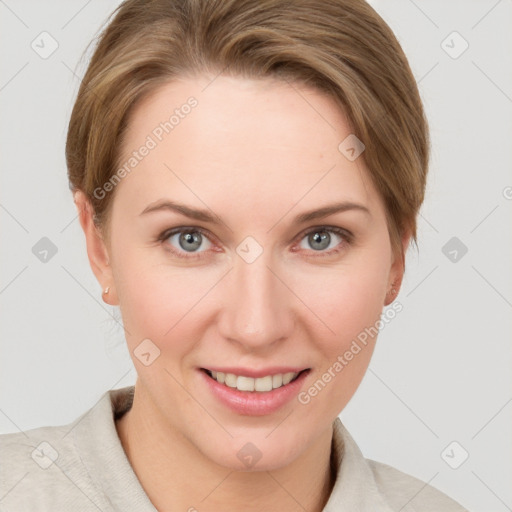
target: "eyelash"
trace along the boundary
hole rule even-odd
[[[298,237],[299,242],[311,233],[322,232],[332,232],[344,239],[336,248],[328,251],[319,251],[318,256],[312,256],[314,257],[331,256],[341,251],[344,247],[353,243],[353,234],[347,230],[334,226],[316,226],[300,234]],[[184,226],[163,231],[156,240],[162,243],[166,241],[172,236],[179,233],[194,232],[198,232],[200,233],[213,243],[208,235],[207,231],[199,227],[191,227]],[[170,250],[174,255],[180,258],[192,260],[195,259],[204,259],[206,251],[195,253],[182,253],[169,244]],[[190,254],[186,256],[182,254]]]

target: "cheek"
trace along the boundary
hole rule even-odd
[[[363,253],[353,259],[355,260],[337,268],[317,270],[313,272],[303,273],[303,277],[296,282],[298,286],[297,295],[305,298],[305,302],[317,317],[318,331],[321,327],[326,334],[322,337],[316,339],[325,340],[326,352],[341,349],[366,328],[375,324],[382,312],[387,280],[389,269],[383,262],[365,258]]]
[[[377,327],[382,311],[382,303],[379,293],[375,293],[375,286],[372,273],[344,279],[340,278],[337,285],[333,285],[329,293],[318,291],[316,303],[318,314],[329,330],[316,319],[317,326],[311,337],[315,344],[315,349],[321,353],[320,365],[316,369],[315,377],[298,397],[298,401],[314,416],[320,417],[337,415],[349,402],[362,381],[371,359],[378,333]]]
[[[171,360],[181,353],[185,353],[196,338],[193,331],[199,328],[201,323],[195,312],[201,312],[201,301],[219,278],[212,272],[188,269],[181,267],[173,267],[163,264],[154,264],[148,256],[150,250],[146,253],[136,251],[124,254],[116,278],[116,283],[123,320],[128,331],[126,335],[128,344],[132,352],[143,339],[150,338],[162,351],[162,360],[169,356]],[[170,343],[170,340],[176,340],[180,343]]]
[[[313,318],[309,324],[311,329],[310,335],[322,357],[321,366],[318,370],[317,379],[306,392],[303,403],[310,403],[318,413],[334,410],[339,411],[348,403],[361,381],[368,367],[378,334],[379,321],[383,308],[383,301],[389,269],[388,258],[375,258],[373,251],[360,252],[353,258],[347,258],[346,264],[335,269],[323,270],[323,275],[317,270],[302,280],[299,295],[308,298],[307,304],[318,318]],[[313,398],[317,396],[323,396],[319,401]]]

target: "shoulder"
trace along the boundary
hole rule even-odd
[[[425,482],[384,463],[369,459],[365,459],[373,474],[375,482],[379,490],[393,508],[405,512],[431,512],[435,510],[437,512],[469,512],[465,508],[448,496],[439,490]]]
[[[66,426],[45,426],[21,432],[4,434],[0,434],[0,455],[2,456],[3,468],[2,477],[0,481],[0,486],[5,485],[5,477],[17,470],[22,470],[29,471],[37,467],[41,468],[48,467],[58,458],[59,454],[58,448],[66,447],[69,451],[69,445],[70,439],[66,439]]]
[[[74,508],[81,510],[98,509],[93,504],[98,500],[97,506],[104,506],[103,511],[112,510],[98,499],[98,492],[89,476],[86,468],[82,463],[80,454],[75,445],[75,438],[73,434],[73,428],[81,417],[66,425],[52,426],[45,426],[21,432],[4,434],[0,434],[0,493],[2,507],[7,510],[68,511]]]
[[[355,441],[338,417],[335,421],[332,449],[332,463],[338,468],[336,481],[329,500],[324,510],[330,512],[341,510],[369,510],[383,512],[469,512],[455,501],[434,487],[414,477],[386,464],[365,457]]]

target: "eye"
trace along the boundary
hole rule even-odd
[[[301,243],[304,239],[307,246],[300,245],[301,248],[310,249],[323,255],[337,253],[347,246],[351,244],[353,237],[351,233],[341,228],[333,226],[322,226],[311,229],[302,235]],[[340,240],[336,244],[336,238]],[[332,248],[329,250],[324,250],[330,247]],[[330,234],[334,233],[334,237]]]
[[[164,231],[158,238],[158,240],[166,243],[169,248],[176,256],[185,258],[196,257],[203,257],[204,251],[200,251],[201,246],[207,250],[212,246],[211,242],[206,234],[202,229],[195,227],[182,227]]]
[[[198,227],[179,227],[164,231],[158,237],[158,241],[165,243],[166,247],[176,256],[181,258],[196,259],[206,257],[206,253],[213,245],[206,231]],[[300,241],[305,240],[307,247],[300,244],[300,248],[315,253],[319,253],[318,256],[332,255],[339,252],[351,244],[353,240],[353,234],[346,230],[335,226],[320,226],[310,229],[301,235]],[[199,250],[202,246],[204,250]]]

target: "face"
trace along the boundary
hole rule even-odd
[[[290,463],[327,431],[356,390],[368,366],[376,338],[369,337],[349,360],[347,354],[362,332],[378,323],[391,283],[402,276],[400,267],[394,262],[383,204],[360,158],[350,162],[337,148],[352,131],[341,111],[330,98],[312,89],[270,80],[251,80],[221,76],[214,79],[203,77],[185,79],[162,86],[133,110],[122,149],[121,162],[132,166],[116,186],[109,227],[110,238],[108,250],[114,293],[122,313],[128,346],[138,375],[137,385],[154,422],[187,438],[201,453],[216,463],[239,470],[244,467],[238,455],[241,448],[263,454],[256,469],[274,469]],[[272,391],[238,391],[214,381],[203,369],[260,377],[258,387],[280,382],[262,376],[306,370],[294,382]],[[342,204],[342,208],[317,217],[304,214]],[[239,386],[252,385],[251,379],[238,379]]]

